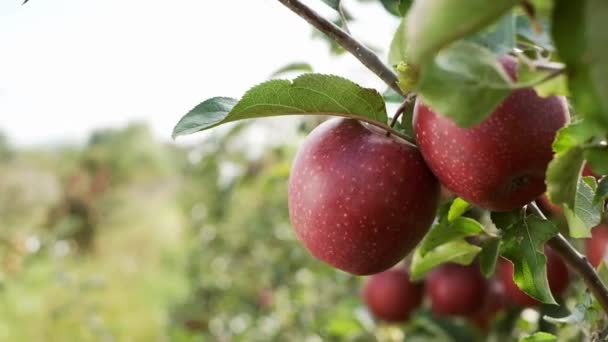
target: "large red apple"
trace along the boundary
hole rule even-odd
[[[423,283],[419,282],[415,283],[410,281],[408,272],[403,269],[392,269],[381,273],[373,275],[369,278],[363,289],[363,298],[368,308],[374,317],[389,322],[403,322],[408,319],[412,311],[416,309],[421,305],[424,293],[424,288]]]
[[[384,132],[373,131],[356,120],[336,118],[323,123],[312,132],[303,143],[294,161],[290,176],[288,194],[290,218],[298,237],[315,257],[337,268],[358,275],[367,275],[384,271],[397,263],[412,250],[428,230],[434,218],[438,206],[439,184],[426,165],[418,150],[413,146],[393,136],[387,137]]]
[[[545,253],[547,260],[547,277],[550,289],[554,296],[560,295],[569,286],[569,273],[566,264],[562,261],[561,257],[549,248],[545,248]],[[514,268],[512,263],[505,259],[499,260],[498,269],[500,278],[505,287],[507,295],[511,302],[517,305],[525,307],[531,307],[540,305],[540,302],[521,291],[513,280]]]
[[[608,224],[604,223],[606,224],[601,224],[595,227],[591,230],[592,236],[591,238],[585,240],[585,248],[586,254],[591,264],[595,267],[599,266],[599,265],[603,259],[607,254],[608,248]]]
[[[482,275],[477,264],[466,266],[448,263],[440,266],[431,272],[426,279],[426,290],[431,302],[432,311],[437,315],[449,315],[470,316],[481,309],[484,303],[487,287],[486,280]]]
[[[564,97],[540,98],[532,88],[514,90],[494,111],[490,116],[477,126],[468,128],[461,128],[449,119],[435,112],[418,97],[414,111],[414,127],[418,145],[428,165],[443,185],[464,199],[478,206],[495,211],[508,211],[525,205],[538,197],[545,192],[545,172],[553,154],[551,146],[557,131],[569,121],[568,107]],[[515,80],[517,66],[515,60],[505,57],[499,60],[509,75]]]

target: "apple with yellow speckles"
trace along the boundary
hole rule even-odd
[[[416,147],[394,136],[387,136],[385,132],[379,132],[354,119],[334,118],[323,123],[310,133],[298,151],[292,166],[288,188],[288,201],[290,218],[297,236],[315,257],[338,269],[357,275],[367,275],[382,272],[400,261],[420,242],[432,223],[438,206],[440,185],[426,165],[420,153]]]
[[[451,120],[434,111],[424,103],[423,99],[418,98],[414,110],[414,128],[418,145],[429,167],[443,185],[463,199],[480,207],[495,211],[509,211],[529,203],[545,192],[545,175],[547,167],[553,156],[552,143],[558,130],[569,122],[570,115],[565,97],[556,97],[540,98],[532,88],[523,88],[511,92],[486,119],[476,126],[467,128],[459,127]],[[517,62],[512,58],[503,57],[499,60],[511,78],[516,79]]]

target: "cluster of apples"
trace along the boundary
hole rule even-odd
[[[298,237],[315,257],[339,269],[357,275],[369,275],[387,270],[404,258],[421,240],[433,223],[437,210],[441,185],[476,206],[494,211],[507,211],[521,207],[545,193],[545,172],[553,154],[551,145],[558,130],[570,121],[566,98],[555,96],[541,99],[531,87],[512,91],[490,116],[477,126],[462,128],[425,105],[419,97],[415,105],[413,125],[418,146],[412,145],[392,135],[371,128],[353,119],[335,118],[327,121],[313,130],[303,143],[294,160],[289,181],[288,194],[290,219]],[[517,61],[510,57],[501,57],[500,61],[507,75],[516,80]]]
[[[541,303],[522,292],[513,281],[513,268],[511,263],[505,260],[499,260],[499,271],[495,276],[489,279],[484,278],[476,264],[466,266],[455,264],[444,264],[433,270],[423,281],[411,282],[408,273],[404,268],[395,268],[370,276],[362,290],[362,297],[370,313],[377,319],[394,323],[404,322],[408,320],[413,311],[421,307],[426,296],[434,315],[441,317],[461,317],[467,319],[484,331],[498,313],[509,308],[537,307]],[[558,296],[564,292],[569,284],[568,270],[562,260],[549,249],[546,249],[548,264],[547,270],[550,287],[554,296]]]

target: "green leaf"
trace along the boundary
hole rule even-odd
[[[546,97],[558,95],[568,95],[568,87],[566,75],[561,75],[547,79],[551,74],[552,72],[547,70],[533,69],[528,67],[526,63],[520,63],[518,70],[518,84],[522,85],[523,84],[533,86],[538,95],[542,97]]]
[[[464,217],[459,217],[452,222],[444,221],[437,224],[432,227],[422,241],[419,247],[420,255],[424,257],[429,252],[441,245],[454,240],[459,240],[465,237],[478,235],[483,232],[483,227],[480,223],[473,219]]]
[[[542,30],[539,32],[531,26],[530,19],[525,15],[516,15],[516,31],[519,36],[534,44],[539,46],[546,50],[553,51],[554,49],[553,43],[550,34],[549,35],[550,30],[546,21],[540,21],[541,26]]]
[[[508,228],[503,230],[503,235],[501,249],[501,255],[512,262],[514,266],[514,280],[520,289],[532,297],[544,303],[552,304],[556,304],[549,287],[547,278],[546,267],[546,258],[543,252],[543,247],[546,242],[558,233],[558,229],[552,222],[541,219],[535,216],[529,216],[515,224],[511,224]]]
[[[460,126],[465,127],[476,125],[485,119],[495,108],[511,91],[512,83],[497,59],[489,50],[470,42],[458,42],[445,49],[435,56],[432,63],[428,63],[421,71],[419,81],[415,88],[422,95],[424,102],[438,112],[451,119]]]
[[[393,66],[398,64],[407,60],[407,45],[405,29],[406,29],[406,20],[404,17],[401,21],[394,34],[389,48],[388,57],[388,63]]]
[[[508,13],[501,18],[498,22],[471,36],[464,38],[468,41],[476,43],[485,47],[491,51],[496,55],[500,56],[508,53],[515,49],[516,45],[516,41],[515,36],[516,36],[515,17],[513,13]]]
[[[599,183],[593,200],[594,204],[601,203],[608,199],[608,177],[604,177]]]
[[[173,133],[174,138],[181,135],[185,135],[197,132],[201,130],[201,127],[205,127],[213,125],[217,122],[222,120],[226,117],[236,104],[238,100],[226,97],[214,97],[203,102],[194,108],[185,116],[181,119],[175,127]]]
[[[413,1],[414,0],[380,0],[380,1],[386,10],[390,13],[396,16],[404,16],[408,11]]]
[[[408,54],[410,61],[416,65],[423,65],[430,61],[435,54],[450,43],[464,37],[481,29],[495,21],[517,4],[518,0],[496,0],[492,1],[482,0],[463,0],[459,1],[447,0],[425,0],[423,1],[415,1],[408,13],[407,39],[410,43]]]
[[[234,100],[223,98],[215,98],[204,102],[196,107],[183,117],[174,129],[173,136],[188,134],[208,129],[229,122],[245,119],[284,115],[321,114],[351,117],[362,121],[380,123],[385,125],[387,120],[385,105],[382,97],[376,90],[363,88],[348,80],[337,76],[316,74],[304,74],[293,81],[281,80],[271,80],[254,87],[249,90],[238,103],[234,104]]]
[[[275,77],[286,73],[295,72],[312,72],[313,70],[312,66],[310,64],[302,62],[294,62],[296,63],[291,63],[284,66],[278,69],[274,72],[272,73],[271,77]]]
[[[497,238],[488,238],[482,245],[482,249],[479,255],[479,262],[482,274],[487,278],[490,278],[494,274],[497,260],[499,255],[499,249],[501,240]]]
[[[560,57],[567,65],[570,92],[577,112],[608,130],[608,37],[605,33],[605,26],[608,19],[608,2],[604,0],[582,0],[578,1],[564,0],[556,0],[554,9],[552,34]]]
[[[470,207],[470,204],[464,200],[458,197],[452,202],[452,203],[449,210],[447,218],[449,222],[451,222],[457,219],[463,215]]]
[[[554,157],[548,167],[546,180],[547,186],[547,191],[552,202],[556,204],[568,204],[570,208],[573,208],[576,194],[578,180],[583,161],[583,150],[582,145],[594,135],[594,127],[585,120],[582,120],[571,124],[559,130],[553,145]]]
[[[404,101],[404,97],[391,88],[387,88],[383,93],[382,95],[384,99],[386,102],[395,103],[401,103]]]
[[[608,175],[608,146],[596,146],[590,147],[585,149],[585,158],[595,172],[602,175]]]
[[[583,164],[583,149],[579,147],[574,147],[562,152],[556,153],[553,159],[549,164],[546,177],[547,188],[547,192],[551,201],[556,204],[563,204],[573,208],[577,190],[577,184],[581,168]]]
[[[330,7],[337,11],[339,10],[340,2],[342,0],[320,0],[322,1]]]
[[[416,249],[412,261],[410,272],[412,280],[418,280],[422,278],[435,267],[447,262],[451,262],[466,265],[470,264],[482,248],[472,245],[463,240],[456,240],[444,244],[427,253],[424,257],[420,255],[420,250]]]
[[[520,340],[520,342],[552,342],[557,341],[557,337],[556,336],[549,333],[543,332],[537,332],[533,334],[525,337]]]
[[[593,201],[597,185],[594,177],[582,177],[578,182],[574,205],[572,208],[568,204],[564,204],[564,214],[568,222],[570,236],[577,238],[586,238],[591,237],[591,229],[600,223],[603,203]]]
[[[524,218],[523,211],[519,210],[514,211],[506,212],[491,212],[491,219],[494,224],[497,228],[501,230],[505,230],[509,229],[514,225],[522,222]]]

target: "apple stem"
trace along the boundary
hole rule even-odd
[[[389,126],[393,129],[398,120],[402,115],[405,111],[407,106],[415,99],[416,95],[413,93],[408,93],[405,99],[402,103],[396,110],[394,115],[393,116]],[[391,131],[387,131],[386,135],[388,138],[391,134]]]
[[[332,39],[342,47],[349,52],[371,71],[387,84],[391,88],[404,97],[407,95],[399,88],[397,75],[387,66],[368,48],[354,38],[347,32],[318,14],[313,10],[298,0],[277,0],[282,4]]]
[[[569,267],[581,277],[582,277],[585,283],[605,312],[608,313],[608,289],[592,265],[591,265],[586,256],[577,251],[563,235],[560,233],[548,241],[548,245],[558,254],[559,254]],[[533,200],[529,206],[535,214],[546,220],[547,219]]]

